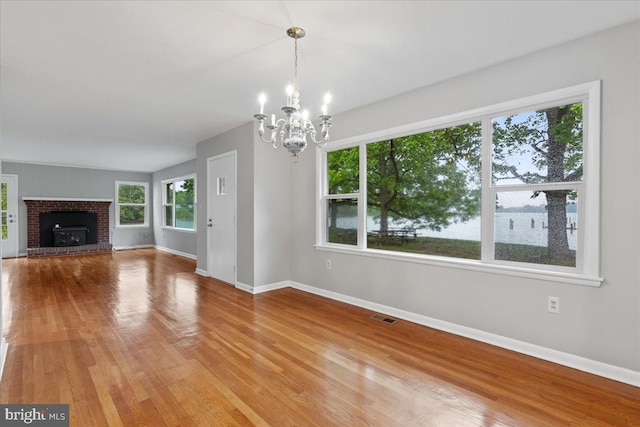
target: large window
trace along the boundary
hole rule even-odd
[[[414,261],[463,264],[509,273],[536,273],[573,282],[593,285],[598,283],[598,221],[599,81],[439,119],[406,127],[334,143],[324,157],[321,169],[318,248],[357,251],[374,256],[407,257]]]
[[[116,181],[116,226],[123,227],[148,226],[148,183],[144,182],[128,182]]]
[[[172,228],[182,230],[195,230],[195,189],[196,181],[194,176],[188,176],[165,181],[162,182],[163,190],[163,226],[166,228]]]

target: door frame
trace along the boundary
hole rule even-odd
[[[213,198],[212,193],[216,190],[210,184],[213,176],[212,169],[212,162],[227,157],[232,157],[233,163],[234,195],[232,203],[233,208],[234,224],[233,234],[234,246],[233,258],[234,264],[233,286],[237,286],[237,277],[238,273],[237,262],[237,255],[238,251],[237,242],[237,194],[238,190],[237,169],[237,150],[232,150],[227,152],[209,157],[207,159],[207,171],[206,186],[207,196],[206,217],[204,221],[207,232],[206,238],[207,242],[206,262],[208,275],[212,277],[211,253],[213,245],[211,245],[211,233],[207,224],[208,218],[211,218],[212,212],[211,206]]]
[[[15,228],[14,226],[15,242],[15,257],[19,257],[20,231],[20,212],[19,214],[20,208],[19,204],[18,175],[16,174],[7,174],[3,173],[1,174],[3,181],[6,176],[15,180],[15,207],[14,220]],[[4,250],[2,250],[2,258],[4,258]],[[7,197],[7,202],[9,206],[9,197]],[[7,191],[7,196],[10,194]],[[3,246],[4,249],[4,243]]]

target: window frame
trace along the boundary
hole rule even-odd
[[[197,231],[197,211],[196,207],[197,203],[197,184],[196,173],[169,179],[161,181],[162,189],[162,224],[161,228],[166,229],[192,233]],[[176,216],[175,204],[176,196],[175,194],[176,190],[175,183],[178,182],[187,180],[188,179],[194,179],[194,224],[193,228],[188,228],[176,227],[175,214]],[[166,209],[168,206],[172,206],[172,226],[166,225]],[[172,191],[173,192],[172,203],[167,202],[166,186],[169,184],[174,184]]]
[[[119,181],[115,180],[115,228],[149,228],[149,182],[123,181]],[[126,185],[143,186],[145,190],[145,204],[133,203],[119,203],[119,189],[120,185]],[[121,206],[144,206],[144,224],[120,224],[120,210]]]
[[[604,281],[599,275],[600,239],[599,231],[600,167],[600,91],[601,83],[599,80],[463,112],[335,141],[320,150],[316,160],[316,249],[449,267],[597,287]],[[476,260],[370,249],[366,247],[366,148],[367,144],[387,139],[470,123],[475,121],[482,122],[481,221],[481,260]],[[520,112],[536,110],[576,102],[583,102],[583,181],[561,183],[496,185],[492,184],[492,119]],[[579,191],[578,216],[580,223],[578,231],[578,245],[576,249],[576,267],[569,267],[498,260],[494,259],[495,242],[493,232],[495,217],[494,201],[496,192],[515,191],[525,191],[533,187],[548,188],[575,188]],[[346,195],[329,195],[327,185],[327,152],[360,146],[360,182],[359,193],[353,194],[358,200],[358,246],[328,243],[326,233],[326,207],[328,198],[342,197]]]

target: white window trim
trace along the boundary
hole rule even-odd
[[[603,280],[599,275],[600,237],[600,218],[599,211],[600,189],[600,81],[591,82],[463,112],[335,141],[321,149],[316,159],[316,250],[354,254],[371,257],[522,277],[594,287],[600,286]],[[409,134],[414,134],[477,121],[483,122],[482,148],[482,161],[484,165],[491,165],[491,127],[486,125],[493,117],[538,109],[578,101],[584,101],[583,113],[584,123],[583,132],[585,143],[583,154],[583,180],[576,183],[560,183],[566,187],[578,188],[582,195],[578,207],[581,224],[579,228],[578,241],[581,255],[577,255],[575,268],[497,261],[492,259],[493,251],[493,239],[481,239],[482,259],[477,260],[366,249],[366,191],[362,191],[366,183],[366,144]],[[358,246],[326,243],[327,152],[354,146],[360,146],[360,190],[357,195],[358,203]],[[482,206],[490,206],[496,191],[511,190],[518,186],[492,186],[483,183],[491,183],[491,168],[486,166],[482,168]],[[482,236],[493,235],[493,214],[486,215],[493,210],[484,210],[482,217]]]
[[[115,228],[149,228],[149,182],[121,181],[115,181]],[[143,206],[142,204],[124,203],[119,203],[118,196],[119,198],[119,185],[133,185],[144,186],[145,190],[144,219],[144,224],[120,224],[120,206]]]
[[[162,227],[160,228],[188,233],[195,233],[197,230],[197,191],[196,192],[197,184],[196,173],[169,179],[161,181],[162,189]],[[194,179],[194,229],[177,227],[175,225],[175,185],[174,188],[174,193],[172,207],[173,205],[173,222],[174,226],[170,226],[166,225],[166,206],[170,205],[166,202],[166,185],[169,183],[173,183],[192,178]]]

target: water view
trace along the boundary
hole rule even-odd
[[[546,213],[499,212],[495,213],[495,239],[496,243],[518,244],[547,247],[547,231],[548,219]],[[479,216],[464,223],[455,223],[439,231],[424,229],[416,229],[417,237],[431,237],[462,240],[480,241],[481,231],[481,219]],[[567,213],[567,235],[570,249],[575,250],[577,246],[577,213]],[[338,217],[336,224],[337,228],[344,229],[357,229],[357,217]],[[379,222],[371,215],[367,220],[367,232],[379,230]],[[403,222],[399,223],[389,220],[389,228],[414,228],[412,222]],[[571,224],[575,226],[571,230]]]

